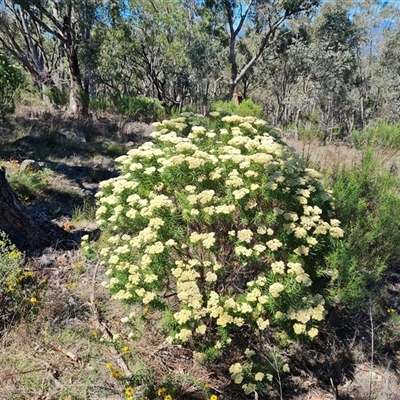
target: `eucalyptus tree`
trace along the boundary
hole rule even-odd
[[[45,89],[54,85],[53,74],[60,60],[60,53],[58,49],[58,44],[47,37],[45,31],[40,28],[36,21],[31,19],[24,8],[15,2],[7,0],[0,2],[0,43],[4,52],[17,60],[30,75],[35,86],[41,89]]]
[[[319,13],[313,18],[302,17],[291,21],[286,38],[274,51],[275,58],[262,59],[259,68],[265,72],[259,75],[263,78],[260,82],[260,86],[265,87],[269,94],[268,99],[272,122],[285,128],[289,125],[293,125],[296,134],[301,121],[308,130],[313,126],[327,135],[334,131],[340,131],[343,135],[351,130],[354,123],[354,91],[356,87],[356,65],[355,48],[357,41],[357,31],[346,10],[340,4],[330,3],[324,3]]]
[[[341,135],[345,135],[351,132],[354,124],[354,110],[356,106],[353,102],[352,92],[356,85],[356,74],[357,70],[356,59],[356,53],[358,34],[354,23],[350,18],[348,10],[339,3],[324,3],[320,14],[316,19],[314,25],[314,38],[308,50],[312,55],[313,62],[311,70],[314,87],[314,94],[317,98],[320,119],[319,126],[327,138],[334,130]]]
[[[319,0],[222,0],[204,0],[202,14],[206,17],[213,29],[218,32],[221,42],[228,50],[228,61],[230,72],[228,83],[229,88],[227,98],[232,98],[237,86],[246,76],[249,72],[259,61],[264,52],[269,48],[280,41],[287,33],[287,22],[303,14],[312,12],[319,5]],[[252,42],[251,51],[248,56],[240,59],[240,51],[239,44],[245,37],[251,37]]]
[[[40,87],[54,85],[54,76],[57,69],[62,71],[62,64],[64,59],[69,73],[69,90],[70,94],[69,109],[70,114],[85,114],[87,110],[87,105],[82,95],[84,88],[82,77],[82,69],[80,64],[79,49],[90,38],[90,30],[94,24],[96,11],[101,2],[100,0],[56,0],[38,1],[16,0],[3,0],[1,4],[0,25],[0,41],[3,49],[14,56],[31,75],[36,85]]]
[[[218,42],[210,40],[210,36],[204,28],[203,21],[199,18],[197,1],[179,0],[132,0],[126,3],[127,7],[115,20],[111,26],[96,30],[95,35],[101,34],[105,38],[100,51],[101,64],[97,70],[104,92],[125,95],[143,95],[156,98],[168,109],[174,108],[179,109],[188,104],[198,107],[207,102],[216,90],[221,64],[220,55],[222,51]]]
[[[386,2],[379,0],[347,0],[341,4],[348,10],[351,21],[357,32],[357,39],[354,47],[355,51],[357,70],[356,74],[357,84],[353,94],[355,101],[355,122],[357,129],[363,129],[373,117],[373,110],[371,98],[372,92],[371,93],[372,86],[371,85],[375,78],[374,66],[378,55],[378,44],[379,34],[385,17],[385,13],[388,8],[385,4]]]
[[[389,123],[394,123],[400,121],[400,51],[399,47],[400,43],[400,33],[396,24],[383,29],[381,33],[382,37],[377,47],[377,56],[375,62],[373,62],[371,69],[372,76],[370,80],[369,97],[369,104],[370,119],[380,119]]]

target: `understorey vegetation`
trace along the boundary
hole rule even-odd
[[[229,400],[336,398],[393,400],[399,398],[400,332],[400,180],[399,15],[397,3],[301,0],[291,1],[213,0],[39,1],[3,0],[0,9],[0,400],[18,399]]]

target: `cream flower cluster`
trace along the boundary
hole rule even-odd
[[[295,152],[272,133],[265,121],[251,117],[228,116],[221,118],[224,128],[213,129],[204,118],[204,126],[192,125],[189,116],[154,124],[153,139],[117,159],[121,170],[121,176],[101,183],[96,216],[99,225],[110,232],[110,237],[100,253],[104,263],[109,267],[106,285],[117,299],[162,307],[170,311],[174,322],[169,339],[194,344],[201,338],[221,352],[229,343],[221,331],[234,332],[239,327],[247,327],[259,333],[260,337],[275,329],[291,325],[289,335],[306,335],[313,338],[317,333],[316,325],[325,315],[323,298],[312,295],[313,277],[325,272],[325,253],[333,240],[343,235],[339,221],[334,218],[331,198],[323,188],[317,172],[306,168]],[[232,380],[241,384],[241,370],[237,365],[231,367]],[[253,378],[252,385],[267,379],[260,373]],[[205,358],[198,352],[198,360]],[[254,386],[245,387],[246,392]],[[180,132],[189,132],[186,137]]]
[[[255,353],[254,351],[247,349],[245,351],[245,355],[247,359],[243,364],[238,362],[233,364],[229,367],[229,372],[231,376],[232,381],[237,384],[242,384],[241,386],[245,394],[248,395],[256,391],[257,390],[257,386],[263,382],[266,383],[270,383],[273,381],[273,377],[270,373],[266,373],[259,371],[257,372],[253,371],[254,367],[253,362],[250,360],[254,357]],[[288,367],[286,363],[282,368],[282,372],[288,372]]]

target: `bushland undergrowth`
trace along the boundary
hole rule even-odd
[[[331,194],[326,193],[318,179],[310,175],[312,164],[306,165],[284,145],[270,127],[255,124],[256,118],[247,119],[250,125],[239,126],[243,119],[221,120],[217,117],[207,123],[200,115],[156,126],[155,147],[148,144],[120,158],[122,177],[102,185],[96,209],[91,200],[76,209],[76,220],[71,219],[71,226],[96,214],[104,233],[98,242],[84,244],[83,250],[90,253],[91,261],[84,261],[78,252],[60,253],[43,261],[27,260],[3,237],[1,242],[2,300],[9,310],[2,334],[3,349],[8,356],[2,359],[2,381],[7,398],[46,398],[191,399],[233,399],[254,398],[254,390],[260,398],[301,398],[310,392],[304,381],[316,379],[322,394],[339,389],[343,398],[349,393],[342,389],[349,365],[365,362],[373,370],[383,363],[388,373],[396,366],[396,351],[400,347],[398,306],[394,299],[398,269],[399,178],[396,169],[396,156],[392,152],[390,162],[381,163],[383,156],[372,147],[362,148],[362,162],[330,165],[322,179],[330,184]],[[319,207],[323,213],[310,214],[327,233],[303,236],[301,228],[316,233],[302,225],[306,219],[305,206]],[[267,165],[254,160],[255,136],[263,137],[274,149]],[[135,304],[126,307],[117,299],[112,299],[99,283],[114,280],[110,288],[118,298],[130,290]],[[113,195],[117,198],[126,195],[119,191],[122,181],[132,182],[141,178],[139,186],[126,185],[135,207],[124,201],[111,205]],[[287,195],[276,195],[284,186],[280,178],[296,180],[300,176],[307,181],[307,187],[290,186]],[[42,174],[32,173],[29,196],[50,183]],[[372,384],[369,392],[354,389],[351,396],[384,398]],[[214,158],[224,154],[214,166],[212,158],[197,168],[190,169],[205,157],[201,150],[203,145]],[[139,207],[144,217],[132,212],[129,233],[124,232],[124,213]],[[154,206],[161,196],[172,196],[172,207]],[[343,238],[315,243],[309,238],[328,238],[328,230]],[[21,332],[35,344],[36,352],[17,339]],[[151,224],[147,234],[156,236],[147,244],[141,232]],[[216,146],[214,133],[225,129],[222,142]],[[312,310],[328,316],[324,323],[307,311]],[[190,159],[181,163],[167,161],[177,156]],[[159,144],[165,153],[150,158]],[[113,252],[124,265],[110,263]],[[100,258],[112,266],[106,280],[106,269]],[[198,285],[200,308],[193,302]],[[156,261],[147,266],[143,254]],[[231,205],[238,211],[222,212]],[[178,260],[183,264],[162,267]],[[278,214],[260,212],[272,208]],[[127,262],[143,269],[127,268]],[[191,290],[179,290],[190,284]],[[139,284],[134,280],[139,271]],[[313,253],[320,249],[320,258]]]

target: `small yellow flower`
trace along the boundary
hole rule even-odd
[[[387,309],[388,314],[389,313],[393,313],[397,311],[396,310],[392,308],[391,308]]]
[[[11,251],[9,254],[9,258],[10,260],[17,259],[21,257],[21,253],[17,251]]]
[[[164,400],[173,400],[172,396],[168,394],[168,396],[167,394],[164,398]]]
[[[125,394],[128,396],[132,396],[134,392],[134,388],[130,386],[125,389]]]
[[[33,296],[30,298],[30,302],[32,303],[36,303],[37,302],[37,298]]]
[[[92,336],[97,337],[99,333],[98,332],[97,330],[92,330],[91,332]]]
[[[210,396],[209,400],[218,400],[218,396],[214,394]]]
[[[110,376],[110,377],[114,379],[118,379],[121,378],[121,371],[119,370],[112,370]]]
[[[68,289],[73,289],[77,287],[77,283],[75,282],[69,282],[71,283],[67,283],[63,286]]]
[[[14,291],[15,289],[15,287],[14,286],[10,284],[9,286],[8,284],[8,290],[10,291]]]
[[[109,364],[108,362],[106,366],[107,368],[107,369],[111,370],[113,365],[110,361]]]
[[[77,272],[81,272],[81,271],[83,268],[82,264],[78,263],[77,264],[76,263],[74,267],[76,271]]]
[[[123,348],[123,352],[125,355],[129,355],[130,353],[130,348],[128,346],[124,346]]]
[[[166,393],[167,389],[164,387],[162,387],[157,390],[157,395],[160,396],[161,396]]]

